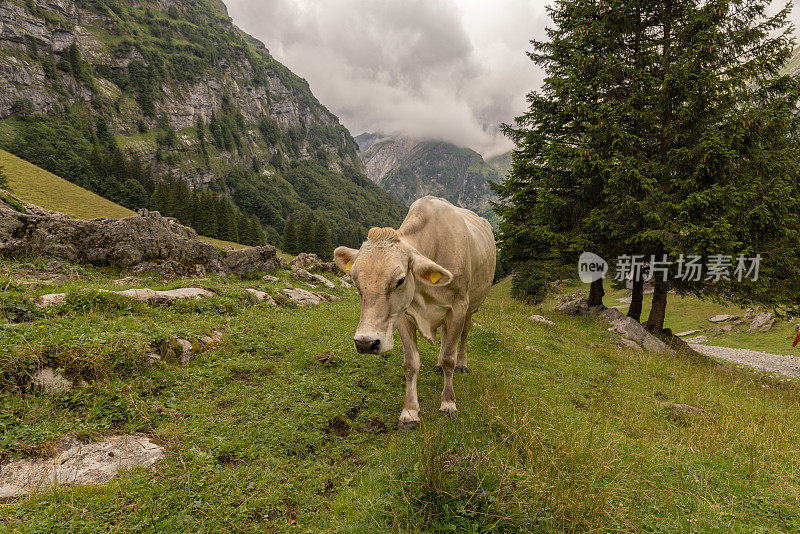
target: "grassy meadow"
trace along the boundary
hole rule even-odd
[[[133,468],[100,487],[60,487],[47,493],[0,503],[0,525],[10,532],[790,532],[800,530],[799,391],[795,385],[687,355],[662,355],[625,349],[598,319],[568,316],[552,311],[552,301],[532,307],[511,300],[509,279],[494,287],[467,340],[471,374],[455,377],[459,419],[446,421],[437,416],[442,377],[433,371],[438,349],[423,342],[419,388],[422,424],[417,431],[396,431],[404,390],[401,344],[387,355],[357,355],[351,340],[359,316],[355,291],[331,290],[343,300],[300,309],[283,300],[277,309],[249,300],[243,289],[250,286],[276,294],[280,288],[298,285],[283,272],[275,283],[217,278],[168,282],[153,277],[139,284],[156,289],[198,285],[215,291],[216,297],[168,306],[146,305],[96,293],[96,288],[125,289],[109,283],[121,273],[67,264],[61,268],[81,278],[48,286],[23,285],[18,280],[44,271],[48,258],[6,260],[1,264],[0,377],[5,394],[0,398],[1,455],[4,460],[47,453],[66,433],[88,438],[133,431],[145,432],[166,447],[166,457],[149,469]],[[51,365],[89,384],[61,395],[28,390],[25,379],[41,365]],[[169,341],[175,337],[191,340],[197,353],[186,368],[176,363]],[[32,302],[40,293],[69,292],[66,305],[39,311]],[[708,410],[708,415],[679,415],[663,409],[661,403],[685,403]],[[197,338],[216,329],[225,333],[220,345],[204,346]],[[553,319],[555,327],[527,319],[535,312]],[[146,355],[157,350],[164,358],[149,366]]]

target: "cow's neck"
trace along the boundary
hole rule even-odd
[[[422,284],[418,284],[413,300],[407,309],[406,314],[416,326],[422,337],[432,343],[435,343],[435,332],[441,325],[451,307],[449,299],[445,300],[438,298],[428,291],[426,286]]]

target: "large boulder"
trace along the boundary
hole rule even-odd
[[[164,217],[155,211],[142,210],[135,216],[118,219],[99,218],[90,220],[72,219],[63,214],[13,199],[9,194],[0,191],[0,253],[50,254],[77,262],[89,263],[99,266],[110,265],[137,273],[152,271],[165,276],[205,275],[208,270],[219,273],[232,272],[240,276],[254,272],[271,271],[281,266],[274,247],[270,245],[223,252],[217,247],[201,241],[194,230],[182,225],[175,219]]]
[[[301,253],[289,262],[289,266],[293,271],[297,269],[303,269],[310,272],[319,271],[335,273],[339,271],[334,262],[323,262],[315,253]]]
[[[0,199],[0,253],[50,254],[73,261],[102,265],[110,265],[135,271],[140,264],[169,265],[168,273],[183,274],[196,272],[196,265],[206,266],[215,271],[222,271],[219,249],[201,241],[193,230],[182,225],[173,219],[162,217],[158,212],[140,211],[138,215],[121,219],[107,219],[101,218],[89,220],[73,219],[57,212],[52,212],[21,201],[24,211],[16,209],[6,198]]]
[[[225,269],[231,271],[240,276],[246,275],[255,272],[261,272],[274,271],[280,267],[277,257],[277,252],[275,247],[271,245],[255,247],[228,251],[226,256],[222,261]]]

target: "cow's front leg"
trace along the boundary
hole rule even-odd
[[[417,388],[417,382],[420,366],[420,359],[417,344],[417,327],[404,317],[402,321],[399,329],[403,345],[404,361],[403,367],[405,372],[406,386],[405,398],[402,411],[399,420],[399,427],[403,428],[414,429],[420,424]]]
[[[459,313],[456,307],[451,312],[446,320],[442,330],[442,343],[440,351],[439,361],[441,365],[444,377],[444,385],[441,398],[440,414],[447,417],[454,418],[457,416],[457,410],[453,385],[453,376],[456,365],[458,344],[461,337],[465,317],[463,312]]]
[[[465,319],[460,338],[458,349],[458,355],[455,368],[455,372],[460,373],[468,373],[469,371],[467,364],[466,347],[467,337],[472,325],[471,313]]]

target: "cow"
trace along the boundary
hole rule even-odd
[[[406,394],[399,422],[401,428],[416,428],[420,422],[417,386],[420,361],[417,343],[417,332],[434,344],[436,329],[441,329],[441,344],[437,368],[441,368],[444,378],[440,409],[442,416],[454,418],[457,414],[453,382],[453,372],[467,373],[466,341],[472,322],[471,318],[486,298],[493,282],[496,260],[496,253],[493,229],[489,222],[471,211],[453,205],[444,199],[427,196],[414,201],[399,229],[373,227],[359,250],[340,246],[334,250],[335,263],[343,271],[349,273],[359,293],[361,306],[360,319],[354,338],[355,349],[360,353],[383,354],[394,347],[393,331],[398,329],[403,345]]]

